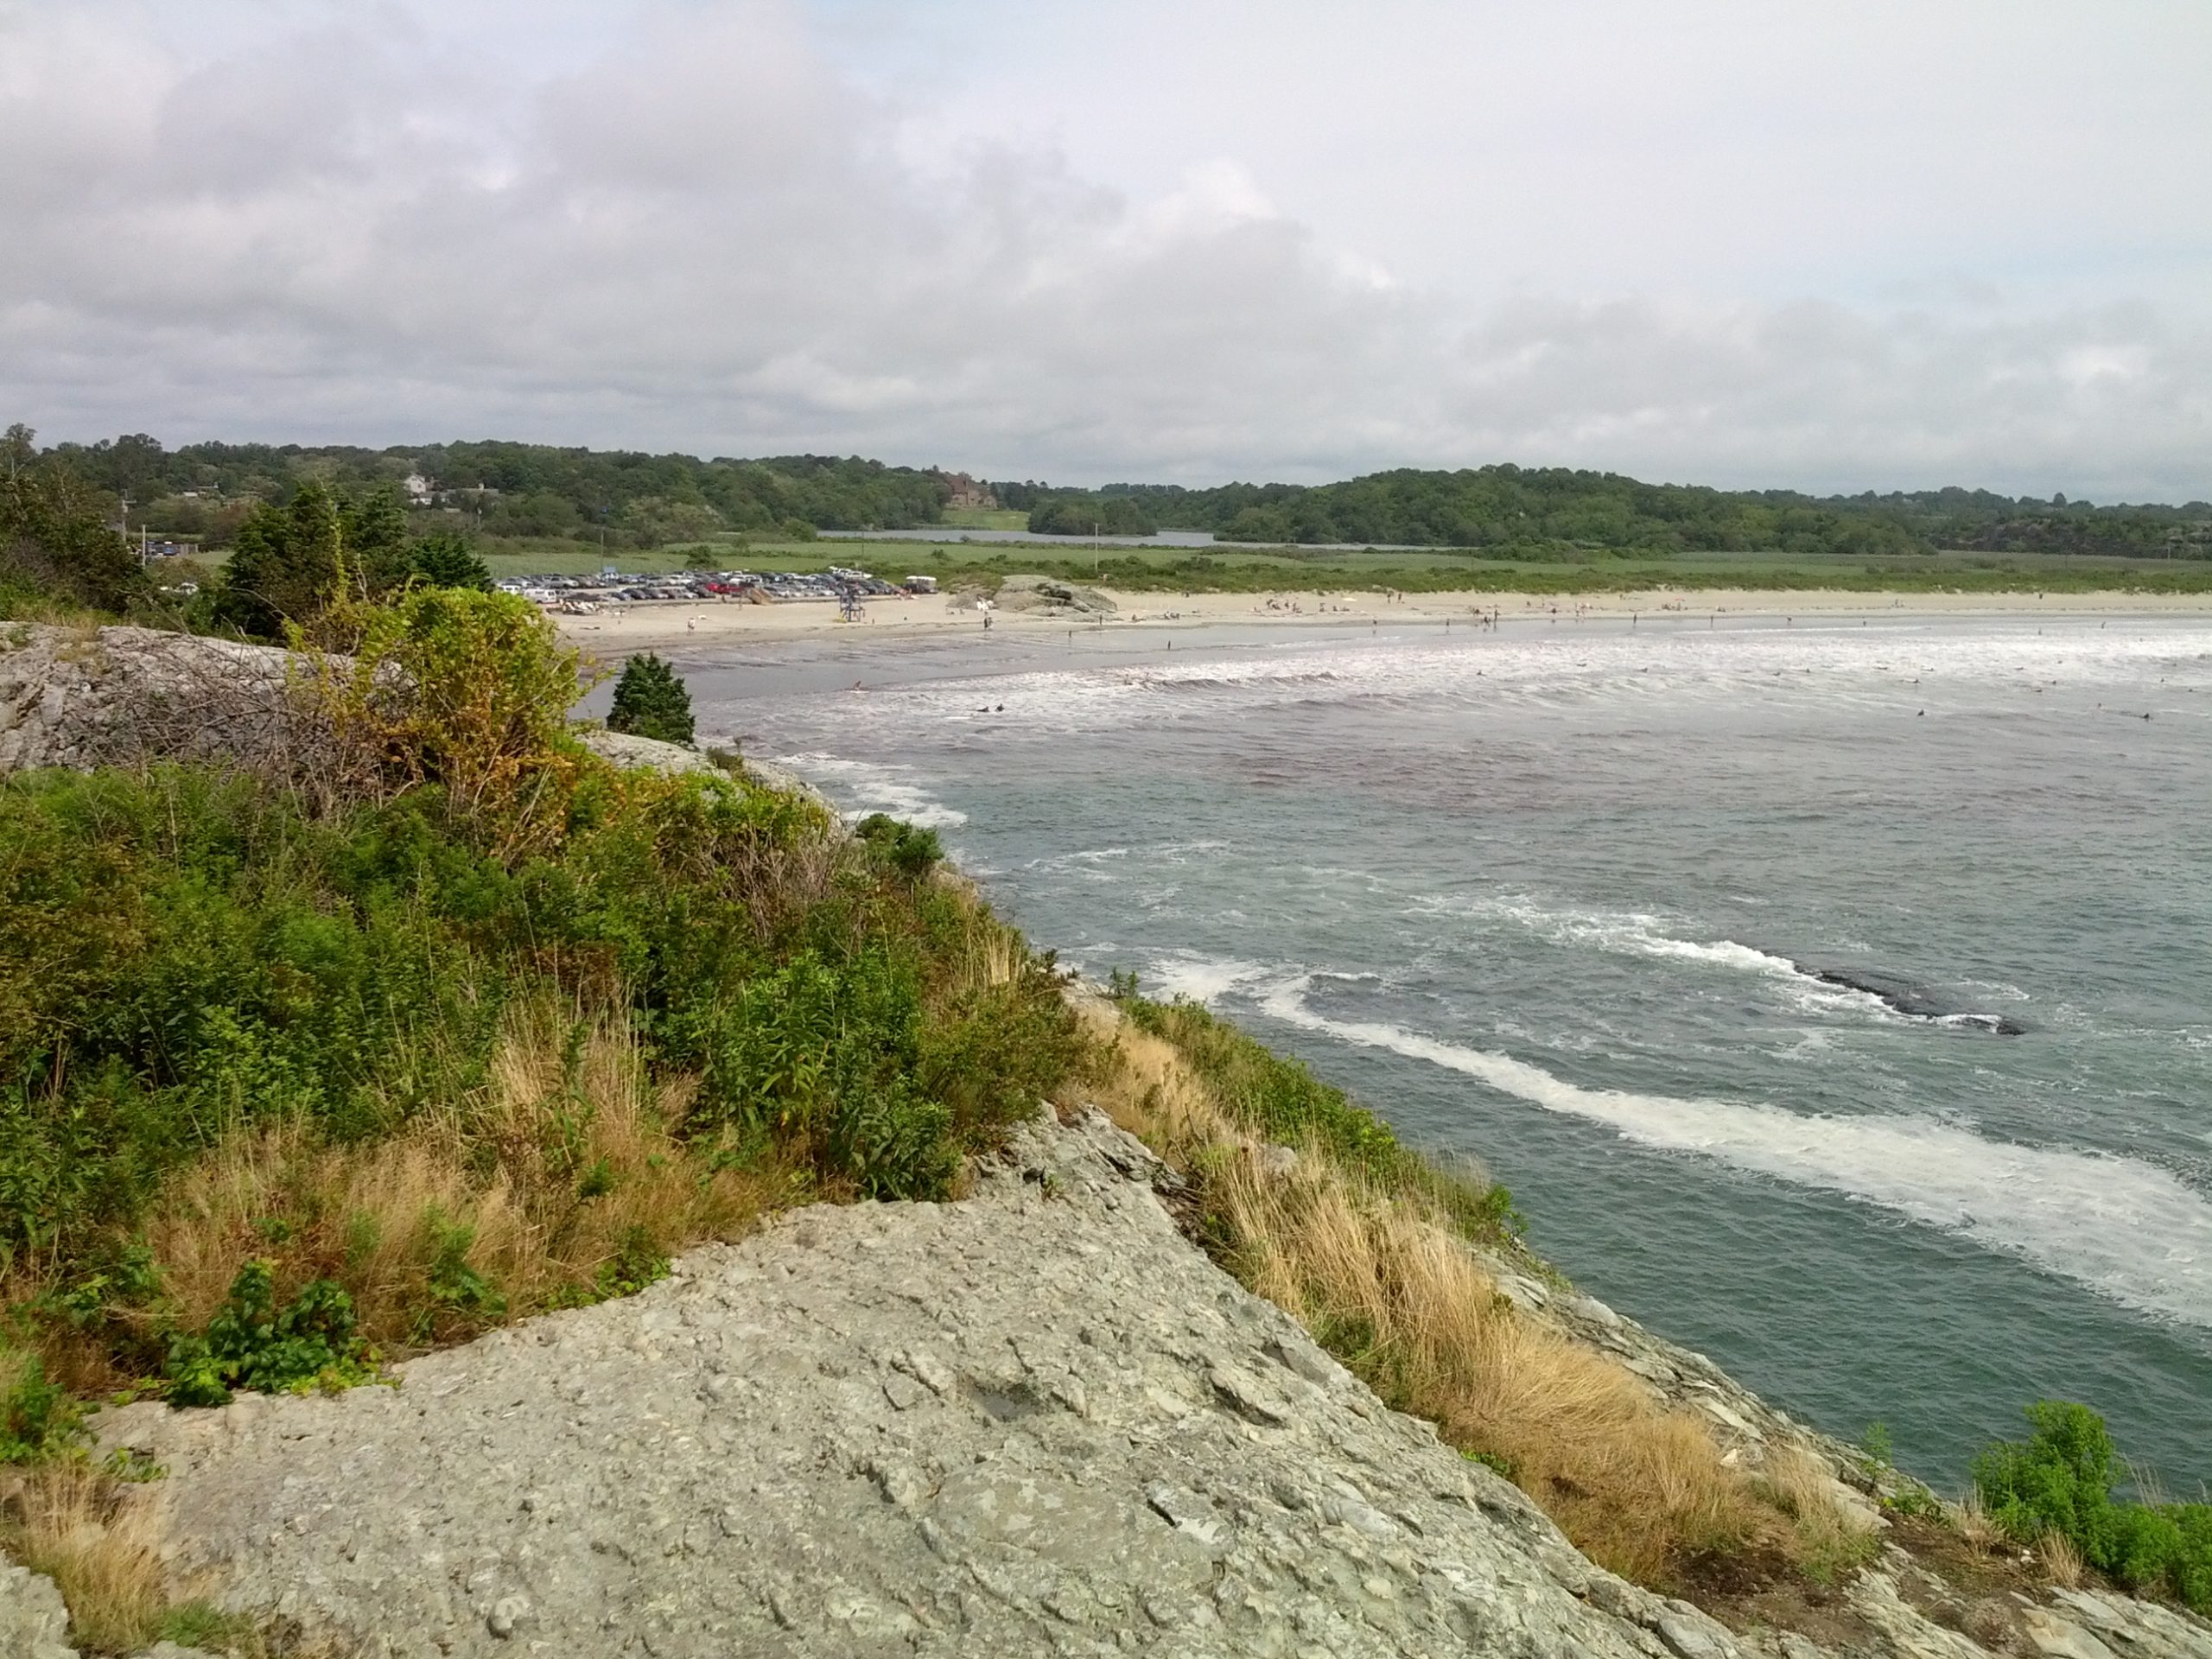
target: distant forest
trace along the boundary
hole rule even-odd
[[[2212,558],[2212,505],[2102,505],[1958,489],[1829,497],[1649,484],[1612,474],[1502,464],[1452,471],[1398,469],[1325,486],[1230,484],[1205,490],[1133,483],[1078,490],[1030,480],[989,485],[1001,506],[1023,513],[1039,535],[1144,534],[1160,528],[1202,530],[1234,543],[1459,547],[1502,556],[1742,552],[1881,556],[1940,550]],[[200,443],[172,449],[142,434],[44,451],[89,486],[130,500],[132,529],[226,546],[257,502],[281,504],[309,480],[346,495],[385,492],[411,507],[417,530],[454,529],[486,538],[562,537],[614,546],[658,546],[729,531],[785,540],[825,530],[909,529],[944,524],[955,475],[849,457],[700,458],[490,442],[387,448]]]

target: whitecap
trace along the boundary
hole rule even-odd
[[[1160,995],[1169,999],[1180,997],[1210,1006],[1218,999],[1264,976],[1268,970],[1261,964],[1230,958],[1210,957],[1190,952],[1155,958],[1150,963],[1150,976]]]
[[[847,815],[856,818],[879,811],[920,827],[938,829],[956,828],[968,823],[968,814],[937,800],[912,776],[914,769],[820,753],[810,753],[778,757],[778,764],[788,766],[834,796],[843,795],[859,802]]]
[[[1794,1185],[1840,1193],[2010,1254],[2133,1306],[2196,1325],[2212,1325],[2212,1203],[2168,1171],[2136,1160],[2101,1153],[1995,1141],[1929,1117],[1903,1114],[1806,1115],[1769,1105],[1581,1088],[1526,1062],[1377,1022],[1333,1020],[1307,1006],[1311,975],[1278,982],[1259,1001],[1274,1018],[1353,1045],[1382,1049],[1454,1071],[1545,1109],[1603,1124],[1637,1144],[1703,1156]]]

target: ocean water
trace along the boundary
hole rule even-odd
[[[1590,1292],[1696,1349],[1789,1410],[1850,1438],[1882,1421],[1907,1465],[1956,1487],[1980,1445],[2017,1430],[2027,1400],[2055,1395],[2095,1403],[2126,1450],[2185,1495],[2212,1480],[2212,620],[2121,619],[1933,620],[1895,616],[1726,626],[1703,617],[1286,632],[1108,632],[886,642],[837,638],[687,656],[703,725],[796,766],[844,805],[931,823],[1033,938],[1094,975],[1132,968],[1153,991],[1201,998],[1351,1090],[1418,1145],[1478,1154],[1526,1211],[1533,1243]]]

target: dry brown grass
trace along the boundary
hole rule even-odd
[[[1029,954],[1019,932],[996,918],[977,900],[968,909],[964,939],[959,959],[960,991],[966,994],[1002,987],[1013,982],[1029,962]]]
[[[1957,1531],[1961,1540],[1975,1551],[1984,1554],[1992,1553],[2007,1545],[2009,1540],[1984,1508],[1978,1492],[1970,1491],[1955,1510],[1954,1517]]]
[[[162,1546],[168,1516],[157,1487],[119,1480],[77,1459],[55,1459],[25,1468],[0,1469],[0,1554],[53,1580],[70,1614],[68,1641],[88,1659],[122,1659],[165,1638],[197,1650],[224,1652],[239,1659],[346,1659],[353,1650],[338,1640],[309,1637],[282,1619],[271,1624],[220,1612],[207,1601],[180,1595],[163,1564]]]
[[[2053,1586],[2069,1589],[2079,1588],[2086,1574],[2086,1563],[2078,1548],[2063,1533],[2053,1530],[2044,1534],[2036,1548],[2038,1564],[2046,1580]]]
[[[1414,1187],[1389,1191],[1310,1145],[1287,1168],[1238,1128],[1172,1043],[1122,1022],[1109,1007],[1091,1006],[1084,1016],[1107,1053],[1085,1093],[1114,1119],[1196,1179],[1211,1234],[1241,1280],[1292,1313],[1391,1404],[1433,1421],[1451,1445],[1504,1463],[1516,1480],[1593,1560],[1641,1582],[1666,1585],[1699,1558],[1760,1546],[1817,1572],[1864,1560],[1871,1525],[1836,1502],[1827,1465],[1811,1452],[1783,1453],[1761,1483],[1728,1465],[1703,1422],[1657,1400],[1649,1385],[1605,1355],[1518,1312],[1499,1292],[1433,1197]]]
[[[1758,1478],[1766,1496],[1790,1517],[1795,1529],[1795,1555],[1808,1575],[1825,1582],[1875,1557],[1880,1548],[1881,1529],[1877,1516],[1855,1505],[1839,1491],[1834,1472],[1826,1459],[1805,1446],[1792,1443],[1769,1451]]]
[[[397,1135],[357,1145],[329,1145],[297,1123],[230,1136],[178,1173],[148,1209],[145,1238],[163,1269],[164,1316],[186,1329],[202,1329],[250,1260],[273,1260],[281,1294],[317,1277],[335,1280],[352,1297],[360,1333],[388,1355],[467,1336],[502,1319],[594,1296],[606,1271],[642,1250],[659,1255],[744,1231],[785,1189],[777,1170],[720,1170],[679,1137],[691,1081],[655,1084],[626,1022],[619,1015],[578,1016],[541,1002],[510,1013],[483,1088]],[[58,1374],[79,1390],[113,1385],[104,1355],[73,1345],[64,1333],[46,1344]]]
[[[11,1474],[0,1487],[0,1543],[17,1563],[53,1578],[71,1612],[71,1638],[81,1648],[105,1653],[132,1652],[157,1640],[171,1605],[163,1583],[154,1511],[139,1490],[107,1480],[77,1459],[56,1459]]]

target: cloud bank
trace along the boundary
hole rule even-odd
[[[841,21],[782,0],[697,0],[507,13],[512,50],[487,51],[498,8],[460,6],[460,22],[406,6],[213,5],[188,38],[143,7],[0,3],[0,414],[70,437],[149,429],[172,442],[207,436],[389,442],[481,435],[735,454],[823,450],[1075,481],[1336,477],[1385,465],[1573,464],[1695,481],[1857,488],[1951,482],[2172,499],[2212,495],[2212,323],[2169,297],[2110,291],[2007,304],[1970,284],[1909,302],[1759,293],[1394,276],[1392,251],[1289,212],[1246,157],[1193,148],[1174,173],[1126,183],[1044,133],[979,131],[839,48]],[[1123,101],[1126,119],[1175,124],[1140,94]],[[1434,212],[1449,211],[1449,169],[1433,180]]]

